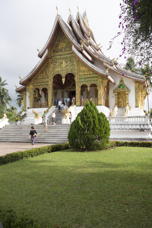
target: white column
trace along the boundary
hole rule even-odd
[[[26,110],[29,106],[30,109],[30,94],[28,88],[26,91]]]

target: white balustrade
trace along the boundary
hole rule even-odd
[[[109,117],[110,126],[111,130],[136,130],[143,131],[141,130],[145,131],[146,130],[151,131],[151,126],[150,122],[149,117],[145,116],[134,116],[129,117]]]

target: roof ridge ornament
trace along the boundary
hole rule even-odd
[[[59,15],[58,8],[58,6],[56,6],[56,11],[58,16]]]
[[[117,58],[113,58],[112,61],[113,66],[118,65]]]
[[[108,75],[109,73],[109,69],[110,68],[106,67],[105,74]]]
[[[71,13],[71,9],[69,7],[69,14],[72,15]]]

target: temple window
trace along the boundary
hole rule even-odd
[[[41,89],[41,93],[40,106],[43,107],[47,107],[48,105],[48,89],[47,88],[43,88]]]
[[[97,105],[98,93],[97,85],[96,84],[92,84],[90,85],[89,94],[89,100],[90,100],[95,104]]]
[[[66,73],[65,79],[64,88],[67,89],[71,89],[75,90],[75,82],[74,75],[72,73],[68,73],[67,75]]]
[[[82,85],[81,88],[81,105],[85,105],[86,101],[88,101],[89,95],[88,90],[88,86],[86,85]]]

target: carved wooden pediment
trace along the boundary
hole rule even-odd
[[[128,88],[125,84],[123,79],[121,79],[119,83],[119,84],[116,89],[115,88],[113,92],[115,93],[122,92],[128,92],[128,94],[130,90]]]

